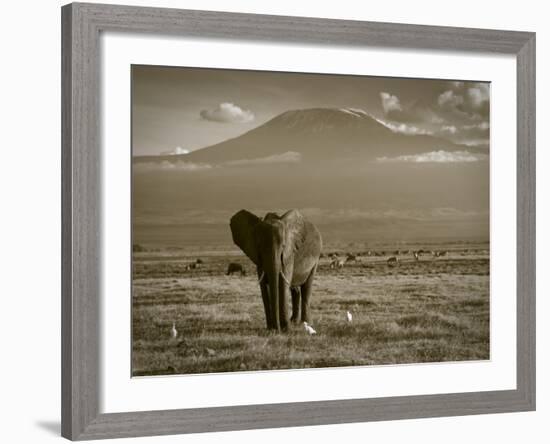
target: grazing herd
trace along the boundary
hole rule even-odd
[[[384,257],[390,255],[386,260],[387,266],[394,267],[400,263],[400,257],[411,255],[414,261],[420,261],[423,255],[429,255],[435,258],[447,256],[447,251],[443,250],[428,250],[420,249],[418,250],[396,250],[388,252],[382,250],[378,251],[367,250],[367,251],[360,253],[348,253],[344,255],[339,255],[333,252],[326,254],[328,255],[322,254],[320,258],[328,257],[330,261],[329,264],[330,269],[336,269],[343,268],[347,263],[354,262],[361,262],[361,257]]]
[[[202,259],[198,258],[200,259],[196,259],[196,261],[185,265],[184,268],[185,271],[193,270],[201,268],[201,267],[204,263]]]
[[[361,263],[361,256],[370,257],[375,257],[386,256],[388,252],[382,251],[373,251],[369,250],[363,253],[347,253],[344,257],[333,252],[326,254],[322,253],[320,257],[329,259],[329,269],[340,269],[352,262]],[[443,257],[447,255],[447,251],[443,250],[397,250],[389,252],[393,255],[386,259],[387,266],[394,267],[400,264],[400,256],[412,255],[413,261],[420,261],[423,255],[429,255],[435,257]],[[227,267],[226,276],[235,275],[245,276],[247,275],[245,267],[241,263],[230,262]],[[197,259],[196,261],[186,266],[184,270],[190,270],[199,268],[204,263],[201,259]]]
[[[378,251],[368,250],[363,252],[353,253],[338,254],[334,252],[320,254],[320,259],[329,258],[329,269],[339,269],[343,268],[350,263],[361,263],[363,257],[384,257],[391,254],[385,261],[389,267],[393,267],[398,266],[403,256],[412,256],[413,261],[420,261],[422,256],[430,256],[436,258],[445,257],[448,252],[444,250],[427,250],[421,249],[417,250],[398,250],[386,252],[387,251]],[[234,262],[230,262],[227,267],[226,276],[236,275],[247,276],[246,268],[240,263]],[[205,264],[204,259],[198,258],[195,261],[185,264],[183,268],[186,271],[197,270],[202,268]],[[464,250],[465,254],[469,250]]]

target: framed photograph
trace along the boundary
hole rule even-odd
[[[235,430],[535,410],[535,37],[534,33],[75,3],[62,7],[63,106],[62,125],[63,272],[62,317],[62,435],[75,440]]]

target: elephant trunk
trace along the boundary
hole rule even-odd
[[[271,258],[269,270],[268,268],[267,273],[269,292],[269,300],[272,324],[272,328],[277,331],[280,331],[279,301],[279,282],[280,266],[278,262],[278,257],[273,257],[275,258]]]

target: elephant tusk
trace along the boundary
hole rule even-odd
[[[263,270],[258,280],[259,281],[257,282],[261,284],[265,276],[265,272]]]
[[[287,278],[282,270],[281,271],[280,273],[282,277],[286,284],[290,287],[291,285],[290,281]]]
[[[285,275],[284,272],[281,271],[280,273],[283,279],[287,285],[291,286],[291,284],[290,282]],[[265,277],[265,273],[263,270],[258,280],[258,283],[262,283]]]

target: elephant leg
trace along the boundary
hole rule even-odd
[[[270,329],[272,328],[271,312],[269,300],[268,286],[263,282],[260,285],[261,293],[264,309],[266,320],[267,328]]]
[[[292,311],[291,322],[297,323],[299,318],[300,304],[300,298],[301,296],[300,287],[292,287],[290,291],[291,291],[292,301]]]
[[[316,271],[316,267],[314,267],[311,272],[304,284],[301,287],[301,321],[310,323],[309,308],[309,301],[312,291],[314,276]]]
[[[287,331],[289,322],[288,311],[288,304],[287,302],[290,297],[289,293],[290,293],[288,285],[287,286],[281,277],[279,283],[281,290],[279,300],[279,319],[281,330]]]

